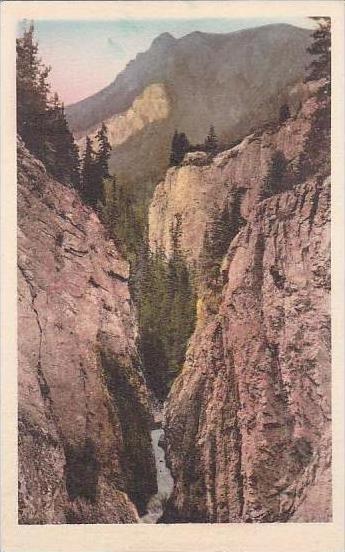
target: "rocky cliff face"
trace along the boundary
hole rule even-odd
[[[316,106],[315,99],[309,98],[296,119],[287,121],[280,127],[248,137],[236,148],[217,157],[211,166],[188,166],[171,170],[166,181],[157,191],[150,219],[159,212],[159,193],[163,198],[160,213],[169,212],[169,189],[175,206],[180,193],[194,195],[192,204],[184,214],[183,244],[192,260],[198,259],[208,212],[208,202],[230,202],[237,190],[241,190],[240,210],[242,223],[238,226],[222,265],[223,288],[216,311],[208,308],[208,291],[199,298],[197,327],[191,340],[182,372],[174,383],[168,398],[165,420],[168,457],[175,482],[174,491],[162,521],[225,522],[330,521],[332,517],[331,500],[331,375],[330,274],[330,178],[318,171],[298,183],[297,178],[287,189],[265,199],[267,163],[277,149],[291,162],[298,158]],[[159,233],[156,226],[151,231],[152,245],[159,236],[165,249],[170,246],[164,234],[166,221],[162,214],[163,222]],[[200,225],[194,232],[194,220]]]
[[[293,190],[267,200],[254,210],[248,223],[231,244],[224,269],[225,284],[218,316],[204,318],[199,314],[199,323],[190,345],[185,365],[170,394],[166,422],[169,457],[175,481],[175,488],[170,512],[171,520],[213,522],[266,521],[329,521],[331,517],[330,398],[330,182],[314,179]]]
[[[287,101],[293,111],[298,104],[298,94],[290,98],[289,93],[303,78],[308,59],[306,50],[309,40],[310,31],[289,25],[276,24],[224,34],[214,34],[195,32],[178,39],[166,33],[156,38],[147,51],[139,54],[116,78],[112,84],[93,96],[66,108],[66,113],[71,127],[78,139],[93,131],[106,119],[112,128],[113,152],[110,164],[121,181],[143,187],[152,179],[156,185],[157,179],[162,178],[168,165],[171,141],[175,129],[185,132],[192,143],[203,143],[211,124],[215,125],[219,138],[228,142],[244,135],[264,121],[276,119],[281,105]],[[150,117],[137,117],[137,104],[153,86],[165,91],[168,101],[164,103],[164,117],[161,112],[158,117],[153,105],[145,107],[146,113],[151,113]]]
[[[143,93],[135,99],[132,105],[128,110],[121,114],[117,114],[103,121],[107,127],[109,141],[113,149],[122,144],[132,136],[141,131],[146,126],[158,121],[166,119],[169,115],[170,109],[170,102],[165,86],[158,84],[153,84],[144,89]],[[97,132],[102,125],[97,125],[88,131],[89,137],[94,140]],[[81,138],[76,142],[80,149],[84,149],[85,138]],[[75,136],[78,137],[78,132]]]
[[[156,491],[155,469],[149,433],[151,421],[149,397],[136,349],[137,325],[128,287],[128,267],[106,235],[96,215],[82,204],[74,192],[48,177],[42,164],[35,160],[20,143],[18,153],[18,317],[19,445],[19,522],[27,524],[54,523],[130,523],[138,521],[138,514],[148,497]]]
[[[181,244],[190,261],[198,261],[203,249],[205,233],[215,214],[226,208],[234,225],[234,234],[238,229],[238,224],[247,220],[252,209],[262,199],[267,187],[267,175],[277,151],[281,152],[292,171],[298,162],[304,141],[310,129],[312,115],[316,107],[315,101],[310,95],[315,89],[318,83],[311,83],[299,88],[299,95],[305,99],[297,116],[288,118],[283,124],[276,123],[268,124],[246,137],[236,146],[219,154],[210,162],[205,153],[188,153],[181,167],[173,167],[169,169],[164,180],[157,186],[149,209],[149,235],[150,245],[153,250],[161,248],[168,256],[171,251],[171,227],[177,214],[181,215]]]

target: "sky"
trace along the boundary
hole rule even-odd
[[[222,17],[172,18],[140,19],[125,18],[104,21],[100,20],[34,20],[35,34],[38,41],[40,55],[44,63],[51,66],[50,80],[53,91],[57,91],[61,100],[67,105],[89,96],[111,83],[119,72],[123,70],[128,62],[136,57],[137,53],[147,50],[155,37],[164,32],[170,32],[176,39],[196,30],[215,33],[227,33],[241,29],[275,23],[288,23],[303,27],[311,27],[310,21],[306,18],[255,18],[237,19]]]

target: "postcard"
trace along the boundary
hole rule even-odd
[[[2,2],[2,16],[2,424],[2,551],[7,552],[197,552],[343,552],[344,543],[343,423],[344,419],[344,154],[344,7],[342,2],[234,1],[176,1],[54,1]]]

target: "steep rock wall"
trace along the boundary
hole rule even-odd
[[[128,287],[128,265],[120,256],[111,241],[107,240],[104,229],[93,211],[83,206],[76,194],[48,176],[42,164],[36,160],[19,143],[18,156],[18,313],[19,455],[19,522],[27,524],[58,523],[130,523],[138,521],[138,514],[148,497],[156,491],[155,469],[149,433],[151,421],[149,394],[141,370],[136,347],[137,325]]]
[[[267,186],[267,174],[277,151],[281,152],[292,170],[298,162],[304,141],[310,129],[312,115],[316,107],[316,102],[310,95],[319,83],[310,83],[303,88],[304,101],[297,115],[288,119],[282,124],[276,123],[270,124],[246,137],[236,146],[217,155],[212,162],[201,163],[198,154],[187,154],[182,166],[169,168],[165,178],[156,188],[149,210],[149,237],[151,249],[161,249],[169,255],[171,251],[171,227],[177,214],[181,214],[181,245],[190,261],[198,261],[202,252],[206,230],[214,215],[224,209],[228,210],[235,226],[236,222],[232,216],[232,210],[239,208],[241,219],[248,220],[251,211],[264,196]]]
[[[170,100],[165,86],[159,83],[155,83],[145,88],[142,93],[134,101],[130,108],[123,113],[114,115],[104,121],[107,127],[109,141],[113,149],[114,148],[125,142],[132,136],[145,128],[145,126],[168,118],[170,110]],[[85,133],[81,133],[80,137],[76,132],[77,144],[83,150],[85,146]],[[101,126],[101,124],[90,129],[89,128],[87,133],[93,141],[97,133]]]
[[[169,395],[165,422],[168,456],[175,482],[174,491],[162,521],[231,522],[330,521],[332,516],[331,504],[330,349],[330,179],[315,177],[284,193],[272,197],[260,203],[250,214],[247,223],[232,242],[223,266],[224,287],[218,315],[212,316],[199,304],[198,324],[190,344],[183,370],[175,382]]]

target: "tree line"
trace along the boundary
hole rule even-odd
[[[188,340],[194,329],[196,310],[196,295],[194,274],[188,266],[181,245],[181,216],[177,214],[170,230],[172,250],[168,257],[161,249],[153,253],[148,245],[147,227],[139,223],[134,211],[133,204],[125,187],[123,187],[114,176],[106,181],[106,197],[103,213],[103,219],[111,237],[131,264],[131,274],[130,281],[131,295],[137,307],[140,340],[139,346],[145,373],[150,386],[159,399],[164,399],[172,382],[182,367]]]
[[[211,156],[214,156],[219,151],[219,142],[213,125],[211,125],[207,136],[202,144],[197,144],[195,145],[191,144],[184,132],[179,132],[175,130],[172,140],[170,158],[169,162],[170,166],[178,166],[183,160],[186,153],[198,151],[203,151],[207,153]]]
[[[91,139],[87,137],[85,151],[81,160],[79,156],[79,151],[67,122],[63,103],[56,92],[52,93],[48,79],[51,67],[44,65],[39,57],[38,44],[34,37],[34,26],[32,22],[28,28],[24,29],[22,36],[16,39],[16,81],[17,103],[17,130],[29,151],[44,163],[49,173],[63,183],[77,189],[84,201],[93,207],[104,202],[103,183],[109,176],[108,162],[111,149],[104,123],[96,135],[97,151],[94,150]]]
[[[29,28],[25,29],[22,36],[16,39],[17,64],[16,68],[17,116],[17,131],[23,140],[27,148],[39,159],[43,162],[50,173],[64,183],[77,188],[80,182],[80,170],[78,150],[72,134],[69,129],[64,110],[64,104],[60,101],[57,93],[51,94],[48,78],[51,68],[43,64],[38,54],[38,45],[34,38],[34,27],[31,23]]]

